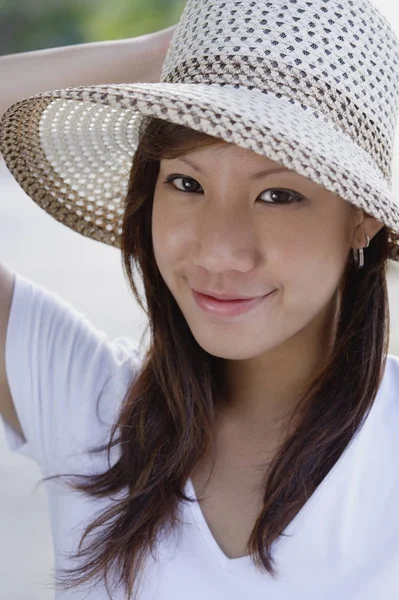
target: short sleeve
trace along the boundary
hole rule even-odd
[[[17,414],[26,440],[22,437],[2,418],[6,446],[11,450],[32,459],[47,472],[52,472],[52,461],[57,464],[73,450],[82,449],[91,441],[104,442],[116,417],[128,385],[139,369],[142,357],[138,343],[123,337],[110,340],[107,333],[94,327],[87,317],[57,295],[44,287],[16,273],[14,289],[6,337],[5,357],[7,378]]]

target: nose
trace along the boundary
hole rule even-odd
[[[256,252],[254,247],[256,236],[253,224],[243,210],[231,203],[215,204],[211,209],[211,201],[199,220],[196,230],[196,249],[193,259],[194,264],[213,272],[222,272],[230,270],[237,270],[245,272],[250,271],[254,265]]]

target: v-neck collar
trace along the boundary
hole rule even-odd
[[[366,426],[371,426],[372,416],[375,412],[378,401],[384,394],[384,383],[386,380],[386,373],[389,367],[388,363],[383,378],[371,409],[364,419],[362,424],[343,452],[340,457],[293,519],[285,529],[283,533],[275,543],[278,545],[286,543],[287,539],[299,531],[306,516],[313,507],[324,498],[339,475],[348,459],[355,451],[356,447],[360,442],[362,432]],[[193,503],[186,503],[194,519],[194,522],[208,548],[224,569],[231,570],[249,566],[253,563],[251,557],[247,555],[242,557],[230,558],[224,553],[215,539],[207,523],[197,498],[191,478],[186,481],[185,494],[196,501]]]
[[[230,558],[224,553],[214,537],[207,523],[196,495],[191,478],[187,480],[186,491],[188,496],[196,500],[196,503],[189,503],[189,506],[195,519],[195,522],[204,540],[210,551],[212,551],[216,558],[223,568],[228,569],[234,569],[251,566],[252,558],[248,555],[241,557]],[[345,449],[338,460],[306,502],[285,529],[282,536],[275,542],[279,544],[284,541],[284,536],[292,536],[298,529],[305,516],[323,494],[326,494],[343,463],[346,461],[352,447],[359,437],[357,434]]]

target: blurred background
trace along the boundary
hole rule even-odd
[[[178,21],[186,0],[56,0],[26,0],[23,4],[14,0],[0,0],[0,55],[105,40],[113,40],[134,37],[172,26]]]
[[[93,324],[113,337],[122,336],[138,339],[146,325],[145,319],[123,277],[118,250],[85,238],[61,225],[32,202],[10,175],[0,155],[0,260],[11,269],[54,291],[90,318]],[[0,0],[0,54],[4,55],[93,42],[131,38],[172,26],[177,23],[185,2],[181,0],[114,0],[106,2],[98,0],[26,0],[23,4],[14,0]],[[5,446],[2,427],[0,427],[0,600],[53,600],[51,575],[53,564],[51,537],[44,486],[34,489],[41,476],[38,466],[28,459],[10,452]],[[399,355],[399,265],[391,263],[389,267],[388,282],[391,317],[390,353]],[[373,0],[375,4],[390,21],[399,36],[399,6],[391,0]],[[394,187],[399,196],[399,139],[397,139],[395,154]],[[7,81],[0,81],[0,102],[7,89]]]

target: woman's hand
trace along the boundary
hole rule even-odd
[[[0,118],[8,107],[12,104],[31,95],[49,90],[88,85],[114,83],[159,82],[162,67],[170,42],[176,29],[175,25],[165,29],[133,38],[111,41],[94,42],[0,56]]]

